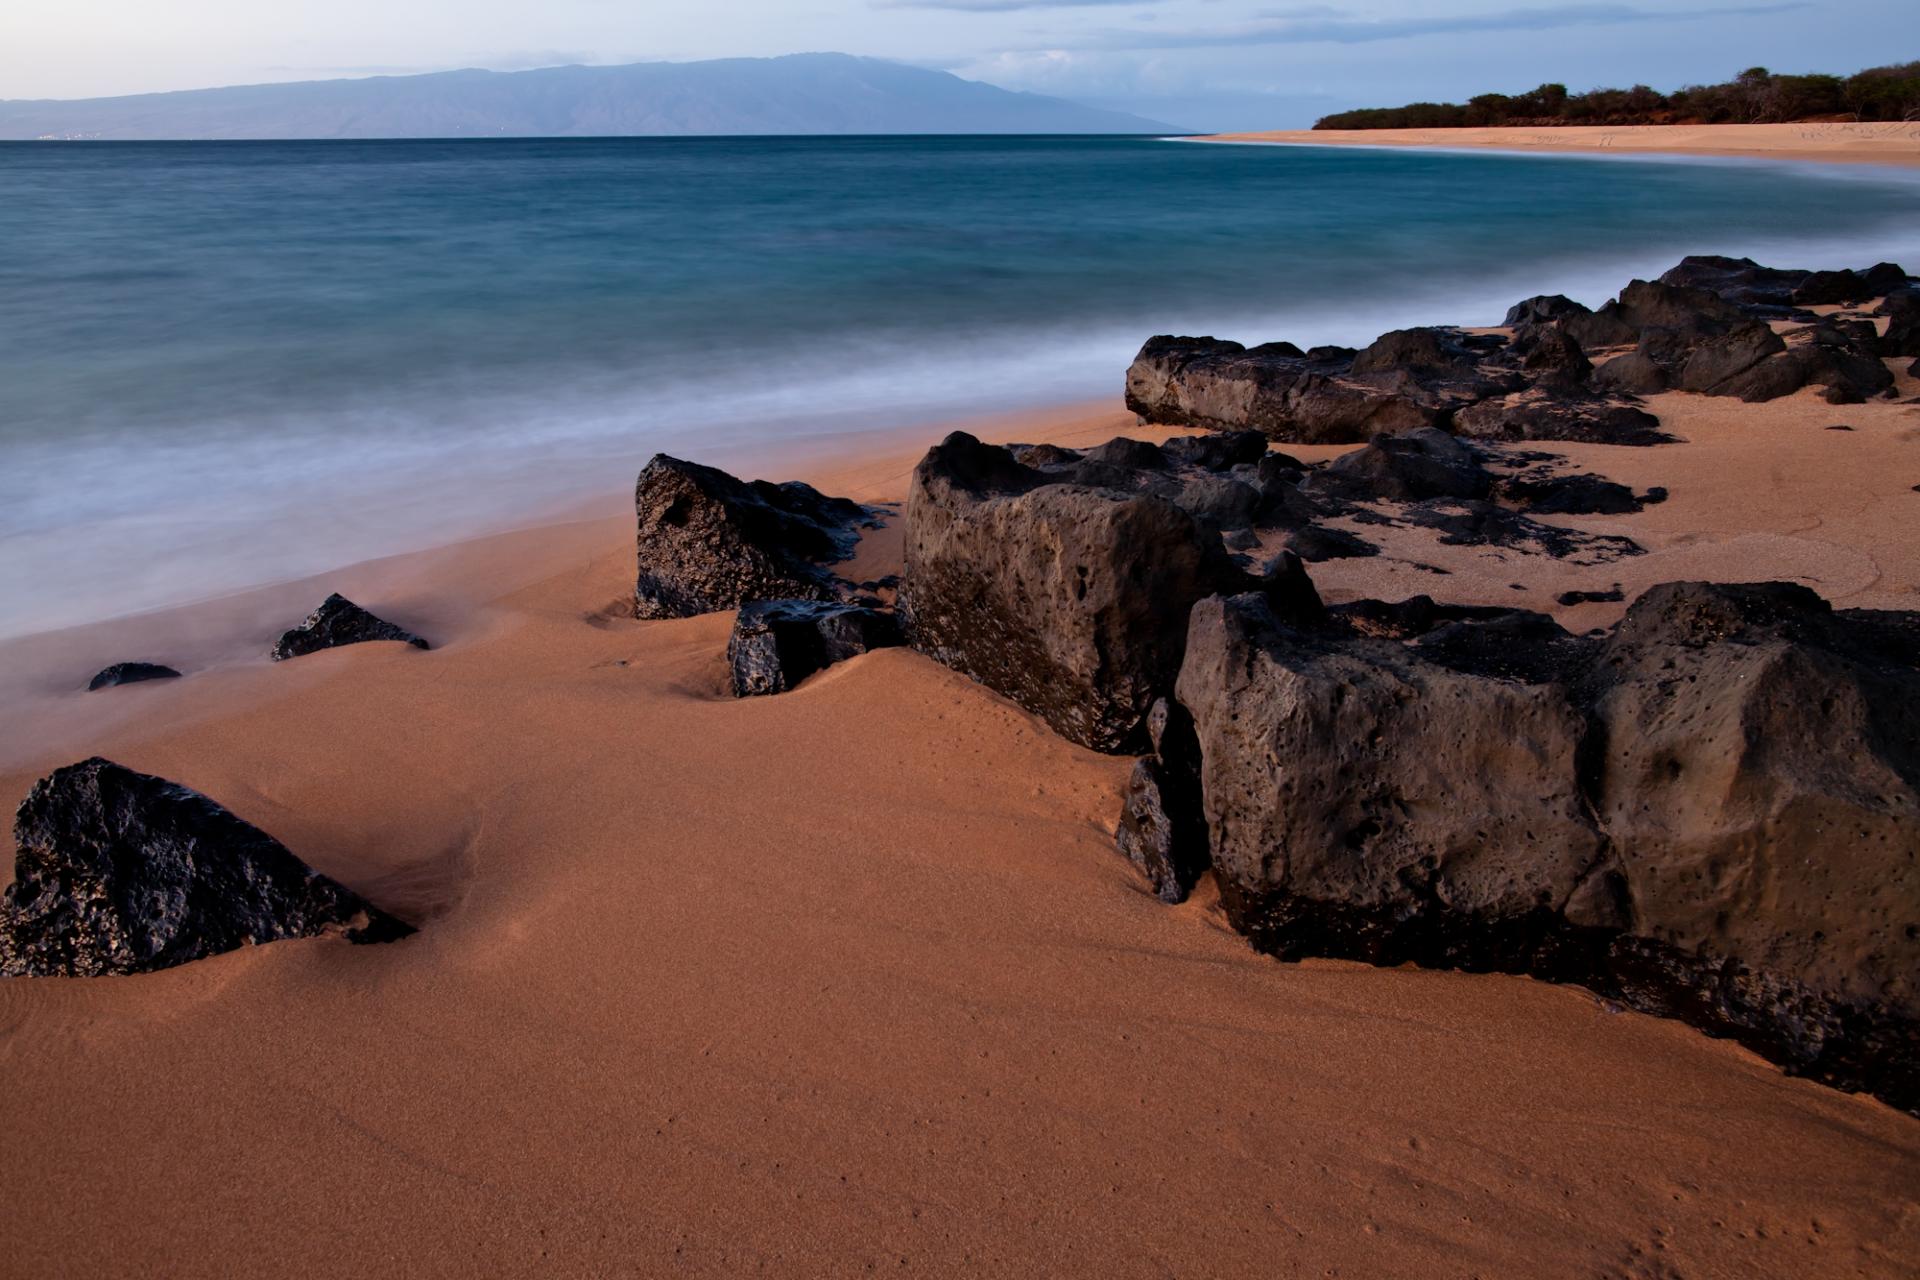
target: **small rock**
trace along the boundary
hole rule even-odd
[[[282,661],[330,648],[375,641],[396,641],[423,650],[429,649],[428,641],[374,615],[335,592],[299,626],[283,633],[270,652],[273,661]]]
[[[801,600],[754,601],[740,608],[727,650],[734,697],[774,694],[790,690],[811,674],[851,657],[902,643],[893,615],[871,608]]]
[[[1587,603],[1621,602],[1625,599],[1623,591],[1616,587],[1612,589],[1595,591],[1583,590],[1572,590],[1562,593],[1558,598],[1558,603],[1563,606],[1571,606]]]
[[[180,678],[181,672],[164,665],[142,662],[126,662],[112,665],[97,673],[90,681],[88,687],[89,691],[154,680]]]

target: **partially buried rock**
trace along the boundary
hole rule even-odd
[[[278,842],[199,793],[96,757],[58,771],[36,783],[17,813],[14,880],[0,899],[0,974],[12,976],[86,976],[151,972],[250,945],[338,932],[357,942],[385,942],[414,930],[303,863]]]
[[[281,661],[336,647],[376,641],[394,641],[424,650],[429,648],[428,641],[373,614],[336,593],[330,595],[300,626],[283,633],[270,652],[272,660]]]
[[[847,499],[828,496],[803,483],[744,482],[720,470],[660,454],[649,462],[636,483],[638,569],[634,615],[644,619],[675,618],[731,609],[756,599],[836,599],[847,586],[826,567],[850,557],[858,540],[858,528],[878,526],[877,513]]]
[[[88,690],[95,691],[107,688],[149,681],[178,678],[182,674],[173,668],[158,664],[143,662],[126,662],[109,666],[98,673],[89,681]]]
[[[894,615],[872,608],[815,601],[776,600],[751,602],[740,609],[727,649],[734,696],[739,697],[784,693],[818,670],[875,649],[896,646],[901,642]]]

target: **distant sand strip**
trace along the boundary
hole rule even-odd
[[[1920,167],[1920,122],[1872,122],[1678,126],[1585,126],[1534,128],[1459,128],[1250,132],[1209,136],[1206,141],[1273,143],[1326,146],[1371,146],[1619,154],[1663,154]]]

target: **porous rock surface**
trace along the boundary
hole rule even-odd
[[[1539,614],[1440,607],[1427,600],[1340,606],[1317,625],[1279,614],[1260,596],[1213,597],[1195,606],[1176,697],[1193,721],[1210,857],[1229,919],[1261,949],[1285,958],[1313,955],[1522,973],[1586,985],[1627,1004],[1737,1038],[1795,1072],[1920,1108],[1920,614],[1837,611],[1798,585],[1672,583],[1646,591],[1609,635],[1574,638]]]
[[[1069,740],[1102,751],[1124,751],[1144,743],[1147,711],[1171,688],[1185,642],[1185,611],[1197,600],[1220,591],[1245,591],[1257,584],[1194,515],[1149,489],[1154,465],[1124,469],[1101,457],[1074,461],[1056,475],[1027,466],[1007,450],[955,432],[928,453],[915,468],[906,510],[905,565],[897,605],[910,645],[1033,710]]]
[[[677,618],[735,608],[750,601],[780,599],[833,600],[852,589],[827,567],[851,556],[861,528],[878,524],[877,512],[847,499],[828,496],[803,483],[744,482],[718,469],[659,454],[646,465],[636,483],[638,567],[634,615],[644,619]]]
[[[85,976],[150,972],[254,944],[340,932],[355,942],[385,942],[412,933],[412,928],[307,866],[277,841],[194,790],[95,758],[56,771],[34,785],[16,814],[14,879],[0,898],[0,974],[11,976]]]
[[[283,633],[269,653],[273,661],[283,661],[327,649],[366,642],[391,641],[403,643],[422,650],[430,648],[426,640],[369,612],[335,592],[300,625]]]
[[[896,646],[901,642],[894,615],[873,607],[806,600],[754,601],[741,607],[730,636],[727,653],[732,690],[736,697],[760,696],[788,691],[812,674],[834,664],[879,648]]]

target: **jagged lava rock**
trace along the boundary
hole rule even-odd
[[[273,838],[186,787],[96,758],[58,770],[34,785],[17,813],[14,880],[0,899],[0,975],[85,976],[150,972],[254,944],[340,932],[357,942],[384,942],[410,934],[414,929],[307,866]]]
[[[869,607],[805,600],[754,601],[741,607],[730,637],[727,653],[734,696],[743,697],[786,692],[813,673],[854,656],[902,643],[894,615]]]
[[[826,496],[805,483],[744,482],[718,469],[658,454],[642,470],[636,484],[638,574],[636,579],[635,616],[645,619],[684,617],[734,608],[756,599],[835,599],[845,587],[826,566],[849,558],[858,540],[858,528],[877,525],[876,513],[850,500]]]
[[[423,650],[429,648],[428,641],[369,612],[335,592],[299,626],[283,633],[270,652],[273,661],[282,661],[331,648],[376,641],[395,641]]]
[[[179,678],[182,673],[168,666],[145,662],[124,662],[107,667],[93,676],[88,685],[88,691],[150,681]]]
[[[1305,491],[1348,499],[1377,499],[1408,501],[1439,497],[1462,498],[1486,498],[1493,488],[1493,477],[1474,448],[1438,429],[1427,428],[1397,436],[1378,436],[1360,449],[1342,455],[1327,466],[1308,475],[1301,486]]]
[[[953,433],[926,455],[915,469],[906,511],[905,568],[897,605],[910,645],[1031,709],[1071,741],[1108,753],[1134,749],[1145,737],[1144,720],[1154,701],[1171,690],[1186,638],[1186,612],[1195,600],[1222,590],[1248,590],[1254,583],[1195,517],[1166,499],[1063,483],[964,433]]]

